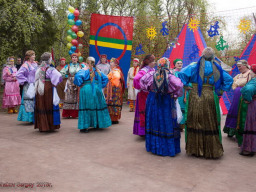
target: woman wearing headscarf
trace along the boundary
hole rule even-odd
[[[30,123],[34,122],[34,96],[30,95],[27,94],[30,86],[33,87],[35,82],[35,75],[37,67],[38,66],[35,60],[35,52],[32,50],[30,50],[26,52],[25,57],[25,61],[23,65],[22,65],[17,73],[16,77],[20,85],[24,85],[23,87],[23,91],[21,105],[19,109],[19,110],[17,121],[30,122]]]
[[[64,102],[63,107],[62,117],[70,118],[77,118],[78,116],[78,111],[79,107],[78,103],[79,99],[79,93],[78,88],[74,83],[74,79],[75,75],[78,71],[84,67],[84,65],[83,64],[79,64],[78,59],[78,55],[77,53],[73,53],[71,56],[71,60],[70,64],[66,65],[60,72],[62,75],[63,79],[67,78],[66,86],[65,91],[65,98]]]
[[[133,81],[134,87],[135,89],[139,90],[139,93],[137,95],[135,111],[134,125],[133,128],[133,134],[141,136],[145,136],[145,113],[146,103],[147,97],[149,92],[146,90],[141,90],[140,83],[140,79],[145,75],[151,71],[155,71],[154,66],[155,68],[155,56],[153,55],[146,55],[144,59],[141,66],[139,71],[136,76],[135,76]]]
[[[98,70],[95,66],[95,59],[92,57],[88,57],[86,62],[89,69],[85,70],[83,69],[76,73],[75,77],[74,84],[80,87],[79,110],[78,129],[80,129],[80,132],[88,132],[90,127],[97,128],[106,128],[111,126],[111,121],[107,106],[102,90],[108,83],[108,77]]]
[[[41,55],[40,64],[36,72],[35,79],[36,102],[35,107],[35,124],[34,128],[39,130],[41,132],[46,132],[53,131],[60,128],[60,120],[59,103],[53,103],[54,94],[57,94],[57,90],[53,91],[56,87],[62,80],[62,76],[55,68],[50,66],[52,61],[51,54],[52,53],[46,52]]]
[[[252,156],[255,154],[256,150],[256,101],[256,77],[254,77],[241,89],[242,97],[244,101],[244,102],[248,104],[248,108],[247,113],[245,124],[243,132],[243,139],[241,147],[241,151],[240,154],[246,156]],[[256,64],[252,64],[254,65],[251,65],[251,69],[256,75]]]
[[[112,58],[110,61],[111,70],[108,76],[109,81],[105,90],[106,94],[106,101],[108,106],[108,110],[113,124],[117,124],[118,122],[121,117],[121,113],[123,101],[123,95],[125,88],[125,83],[123,73],[120,67],[119,66],[119,60],[115,58]]]
[[[242,94],[242,93],[240,93],[240,96],[237,108],[238,108],[237,121],[235,132],[236,139],[239,147],[242,145],[243,141],[244,128],[245,126],[247,114],[248,106],[248,102],[247,102],[243,99]],[[241,66],[237,65],[240,70],[242,71],[243,70],[241,69],[246,67],[248,69],[247,72],[248,74],[246,79],[241,76],[241,81],[238,82],[242,84],[238,84],[241,86],[240,91],[241,92],[242,86],[243,87],[253,78],[255,77],[255,74],[250,70],[247,62],[248,61],[242,60],[244,64],[245,62],[247,65],[244,66],[244,65]]]
[[[152,71],[148,73],[141,78],[140,83],[141,90],[149,91],[146,103],[146,116],[145,120],[146,138],[146,147],[147,151],[158,155],[165,156],[174,156],[181,152],[180,147],[180,130],[177,123],[176,106],[175,101],[178,97],[182,96],[183,89],[183,85],[180,79],[174,76],[169,70],[170,63],[168,59],[164,57],[158,60],[157,65],[158,67],[156,71]]]
[[[17,69],[14,65],[14,57],[9,57],[7,61],[7,65],[3,70],[3,76],[2,74],[3,79],[5,82],[5,86],[4,90],[2,107],[4,108],[8,108],[8,112],[9,114],[18,112],[16,108],[18,106],[21,104],[21,100],[20,89],[19,84],[16,78]]]
[[[135,91],[134,84],[133,82],[134,78],[138,72],[139,70],[139,60],[138,58],[134,58],[133,61],[133,67],[130,68],[127,75],[127,79],[128,95],[128,99],[130,110],[130,112],[136,111],[135,110],[136,95]]]
[[[233,82],[232,89],[234,90],[233,99],[229,110],[227,116],[225,124],[224,129],[223,128],[224,133],[227,133],[228,137],[232,137],[237,134],[237,129],[236,131],[238,121],[239,103],[239,101],[241,97],[241,88],[244,87],[247,82],[252,78],[248,63],[246,60],[241,60],[237,62],[237,66],[240,72],[240,74],[236,75],[233,80],[235,80]],[[246,104],[243,106],[246,107]],[[241,145],[241,140],[240,143]]]
[[[182,81],[185,87],[190,83],[192,83],[192,89],[189,94],[187,120],[186,124],[187,124],[185,137],[186,143],[186,153],[189,155],[194,155],[198,157],[213,158],[220,158],[223,154],[223,148],[221,140],[220,121],[220,116],[219,99],[216,95],[221,95],[225,91],[229,91],[232,85],[233,81],[232,77],[222,69],[222,67],[215,62],[214,59],[215,58],[213,48],[207,47],[202,51],[202,56],[197,63],[193,63],[189,65],[182,69],[178,75]]]

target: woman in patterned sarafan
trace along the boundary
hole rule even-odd
[[[107,106],[102,90],[108,83],[108,78],[105,74],[95,67],[95,59],[92,57],[88,57],[86,62],[88,66],[88,69],[83,69],[76,73],[75,77],[74,84],[80,87],[79,100],[79,110],[78,129],[80,129],[80,132],[88,132],[90,128],[106,128],[111,126],[111,121],[108,110]]]
[[[146,147],[147,151],[158,155],[165,156],[174,156],[181,152],[180,147],[180,131],[179,127],[177,123],[176,106],[175,99],[182,96],[183,90],[183,85],[180,79],[171,73],[169,69],[170,63],[168,59],[164,57],[158,60],[157,64],[158,68],[155,72],[152,71],[143,76],[140,81],[140,85],[141,89],[145,91],[149,91],[146,103],[146,115],[145,119],[146,139]]]
[[[8,108],[8,112],[9,114],[18,112],[16,108],[16,107],[20,105],[21,103],[20,89],[19,84],[16,78],[17,69],[14,65],[14,57],[9,57],[7,61],[8,62],[6,67],[3,70],[3,76],[2,74],[3,79],[5,82],[5,86],[4,90],[2,107],[4,108]]]
[[[44,52],[46,53],[42,54],[40,64],[36,72],[35,79],[36,102],[35,107],[35,124],[34,128],[39,130],[41,132],[46,132],[53,131],[60,128],[60,121],[59,102],[54,104],[53,99],[54,101],[54,93],[57,94],[57,90],[52,90],[57,88],[55,87],[62,81],[62,77],[60,73],[55,68],[50,66],[52,60],[51,55],[52,54],[48,52]]]
[[[232,77],[227,72],[223,71],[222,67],[215,62],[214,49],[208,47],[203,50],[202,55],[197,63],[192,63],[181,70],[178,76],[182,81],[185,87],[192,83],[192,88],[189,94],[187,118],[186,135],[185,139],[186,141],[186,153],[189,155],[193,155],[198,157],[202,157],[215,159],[221,157],[224,151],[222,145],[220,125],[220,115],[219,100],[218,96],[222,95],[223,91],[230,91],[233,81]]]
[[[256,78],[254,74],[254,78],[253,78],[241,89],[242,97],[244,101],[248,106],[247,114],[245,124],[243,131],[243,139],[241,147],[241,153],[239,154],[246,156],[252,156],[255,154],[256,150]],[[251,65],[251,69],[256,75],[256,64],[252,64],[254,65]]]
[[[77,72],[84,67],[84,64],[79,64],[78,59],[78,55],[79,54],[75,53],[71,55],[71,57],[72,61],[61,70],[60,72],[62,75],[63,79],[67,78],[67,80],[65,90],[65,97],[63,107],[62,117],[69,118],[77,118],[78,116],[78,111],[79,107],[78,103],[79,99],[79,92],[78,88],[74,83],[74,77]]]
[[[120,118],[121,118],[121,114],[123,101],[123,95],[125,88],[125,84],[123,72],[119,66],[119,60],[115,58],[112,58],[110,61],[111,70],[108,76],[109,81],[106,88],[105,87],[106,100],[108,107],[109,113],[113,124],[117,124],[118,123]]]

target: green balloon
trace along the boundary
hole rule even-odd
[[[81,56],[79,56],[79,62],[83,62],[83,57]]]
[[[78,38],[77,37],[76,33],[72,32],[71,37],[74,39]]]
[[[67,34],[70,35],[73,33],[71,29],[69,29],[68,31],[67,29]]]
[[[74,25],[75,23],[76,22],[72,19],[68,19],[68,24],[70,25]]]

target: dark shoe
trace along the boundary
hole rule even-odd
[[[81,129],[80,132],[84,133],[88,133],[89,131],[89,129]]]
[[[250,156],[250,157],[254,156],[254,153],[252,152],[243,151],[239,153],[240,155],[245,156]]]
[[[120,122],[118,121],[112,121],[112,124],[118,124]]]

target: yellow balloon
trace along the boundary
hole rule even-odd
[[[81,54],[82,53],[78,52],[78,56],[81,56]]]
[[[83,37],[84,35],[85,34],[81,31],[78,31],[77,33],[78,37]]]
[[[72,46],[72,44],[71,43],[67,43],[67,47],[69,50]]]
[[[75,10],[75,8],[71,6],[68,7],[69,12],[73,13]]]
[[[72,41],[72,38],[69,34],[67,37],[67,41],[70,42]]]

